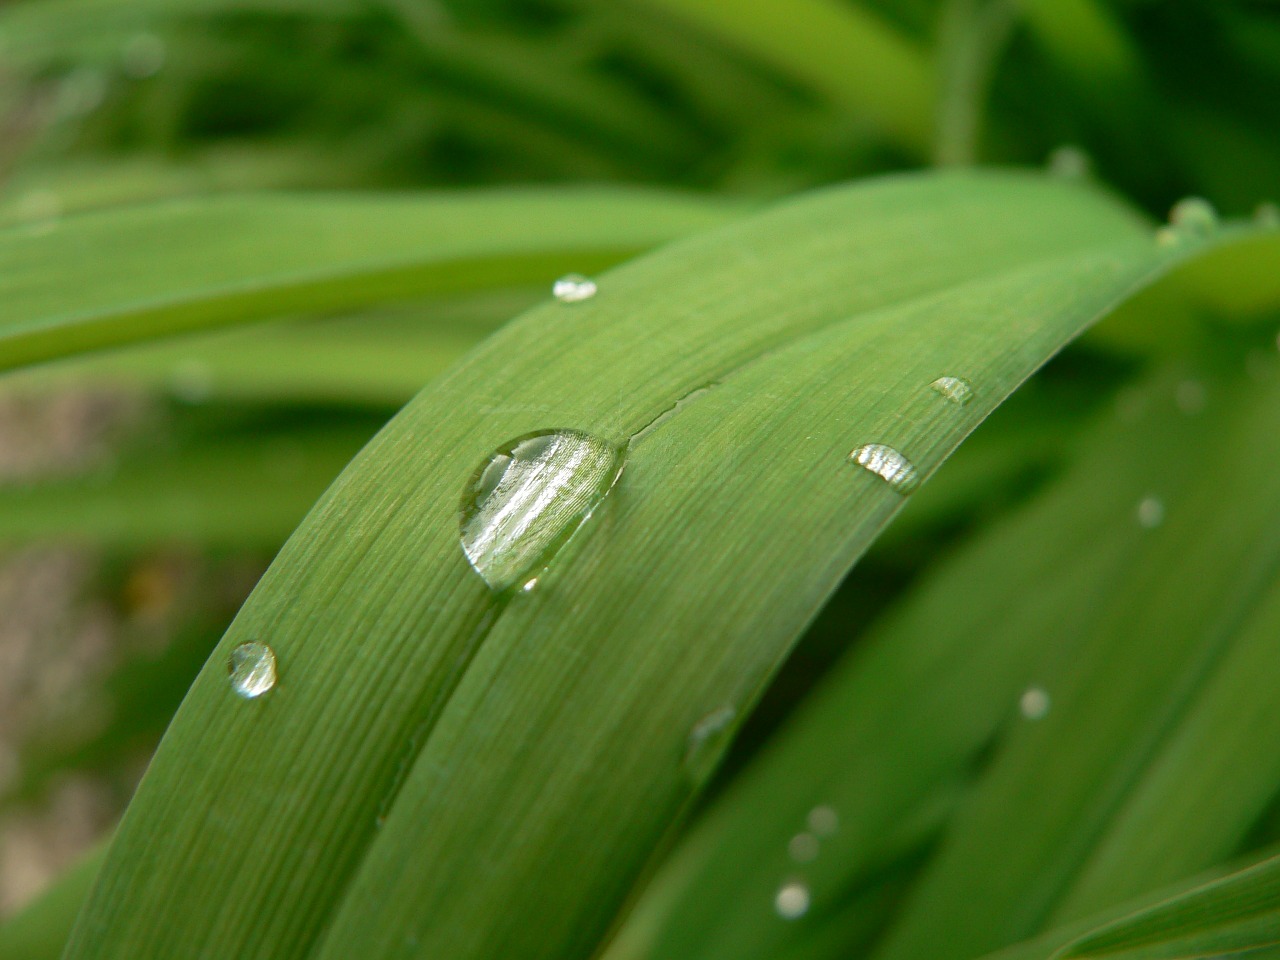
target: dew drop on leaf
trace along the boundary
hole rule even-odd
[[[597,285],[592,279],[576,273],[570,273],[556,280],[552,287],[553,296],[558,300],[564,303],[575,303],[587,300],[594,296],[597,291]]]
[[[774,904],[776,912],[784,919],[797,919],[805,915],[810,907],[811,897],[808,886],[804,882],[797,880],[791,880],[781,886],[775,895]]]
[[[1140,501],[1136,510],[1136,514],[1139,525],[1147,529],[1153,529],[1159,527],[1163,522],[1165,514],[1165,507],[1163,501],[1154,496],[1147,496]]]
[[[718,708],[700,719],[690,730],[683,762],[684,771],[694,783],[700,784],[710,777],[731,741],[737,712],[734,707],[726,705]]]
[[[1175,245],[1185,240],[1203,240],[1212,235],[1219,227],[1219,217],[1214,207],[1205,199],[1198,197],[1187,197],[1177,202],[1172,208],[1169,215],[1169,225],[1157,231],[1157,242],[1164,246]]]
[[[1022,714],[1025,718],[1032,720],[1042,719],[1048,714],[1051,704],[1049,695],[1043,688],[1033,687],[1026,690],[1020,698],[1019,707]]]
[[[804,863],[812,861],[818,856],[820,844],[818,839],[813,833],[803,832],[792,837],[788,844],[788,854],[795,862]]]
[[[574,534],[610,490],[620,474],[624,460],[620,448],[578,430],[554,430],[525,435],[507,443],[486,458],[468,484],[463,497],[460,520],[460,545],[470,565],[492,589],[502,591],[518,584],[536,586],[537,576],[529,576]]]
[[[964,405],[970,402],[973,396],[973,390],[971,384],[965,379],[949,376],[943,376],[932,382],[931,389],[950,402],[959,405]]]
[[[913,464],[902,454],[892,447],[882,444],[874,443],[859,446],[849,454],[849,460],[886,481],[894,491],[904,495],[911,493],[919,484],[918,472]]]
[[[1057,147],[1049,154],[1047,167],[1050,174],[1066,179],[1081,179],[1090,175],[1092,167],[1092,163],[1088,153],[1078,146],[1068,144]]]
[[[837,830],[839,823],[839,817],[835,809],[826,805],[821,805],[813,808],[809,813],[807,819],[808,826],[813,833],[819,836],[829,836]]]
[[[260,642],[250,641],[239,645],[232,651],[228,660],[228,673],[232,689],[237,695],[246,699],[255,699],[270,691],[275,685],[277,680],[276,657],[271,647]]]

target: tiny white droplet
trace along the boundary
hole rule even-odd
[[[526,581],[521,587],[521,592],[526,593],[531,593],[538,587],[539,580],[536,576]]]
[[[277,679],[276,657],[270,646],[259,642],[251,641],[239,645],[232,651],[228,660],[228,673],[233,691],[238,695],[246,699],[254,699],[268,692],[275,686]]]
[[[837,830],[839,825],[839,817],[836,810],[830,806],[820,805],[812,809],[807,816],[807,823],[811,831],[818,836],[829,836]]]
[[[965,379],[949,376],[944,376],[934,380],[930,387],[945,399],[957,405],[965,405],[972,399],[973,391],[971,384]]]
[[[1147,529],[1153,529],[1159,527],[1163,522],[1165,515],[1165,509],[1163,501],[1154,496],[1147,496],[1140,501],[1137,507],[1136,514],[1139,525]]]
[[[691,729],[688,735],[683,763],[684,770],[695,782],[700,783],[710,778],[731,742],[737,711],[733,706],[727,705],[718,708],[700,719]]]
[[[794,880],[786,883],[780,887],[775,896],[774,904],[777,914],[785,919],[797,919],[804,916],[809,910],[811,898],[809,888],[802,881]]]
[[[1169,215],[1169,226],[1175,233],[1175,242],[1184,239],[1204,239],[1213,234],[1218,228],[1219,220],[1216,210],[1207,200],[1199,197],[1186,197],[1176,203],[1172,208]]]
[[[1205,408],[1207,393],[1204,384],[1199,381],[1189,379],[1180,382],[1176,387],[1175,399],[1178,409],[1185,414],[1197,414]]]
[[[1022,714],[1025,718],[1032,720],[1038,720],[1043,718],[1048,714],[1051,703],[1049,694],[1043,689],[1038,687],[1032,687],[1025,691],[1020,698],[1019,706]]]
[[[1087,152],[1078,146],[1069,144],[1057,147],[1049,154],[1047,166],[1049,171],[1052,175],[1066,179],[1080,179],[1090,175],[1092,167],[1092,162]]]
[[[790,858],[797,862],[804,863],[812,861],[818,856],[820,844],[818,839],[813,833],[803,832],[792,837],[788,844],[788,851]]]
[[[918,472],[913,464],[902,454],[893,448],[883,444],[875,443],[860,446],[851,451],[847,459],[885,480],[893,490],[904,495],[912,492],[919,484]]]
[[[597,284],[591,279],[579,274],[568,274],[555,281],[552,288],[553,296],[558,300],[564,303],[576,303],[592,298],[597,292]]]

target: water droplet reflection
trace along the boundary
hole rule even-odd
[[[973,391],[971,384],[966,380],[957,377],[945,376],[937,379],[931,384],[931,388],[948,401],[958,405],[965,405],[972,399]]]
[[[268,692],[275,686],[277,679],[276,657],[270,646],[259,642],[251,641],[238,645],[232,652],[228,660],[228,673],[233,691],[238,695],[246,699],[254,699]]]
[[[592,298],[597,292],[597,284],[589,278],[576,273],[566,275],[556,280],[552,287],[553,296],[558,300],[564,303],[577,303]]]
[[[839,818],[835,809],[830,806],[820,805],[812,809],[809,813],[807,819],[808,826],[813,833],[819,836],[828,836],[834,833],[838,828]]]
[[[904,495],[911,493],[919,484],[918,472],[913,464],[903,455],[893,448],[883,444],[874,443],[857,447],[849,455],[849,460],[886,481],[893,490]]]
[[[619,448],[581,431],[554,430],[518,437],[491,454],[474,474],[464,494],[460,523],[460,543],[470,565],[496,591],[538,580],[528,575],[568,540],[611,489],[624,465]]]
[[[775,909],[779,916],[785,919],[798,919],[806,914],[809,910],[811,898],[809,888],[802,881],[794,880],[786,883],[776,892],[774,903]]]
[[[1051,705],[1050,696],[1043,688],[1033,687],[1025,691],[1020,698],[1019,707],[1023,716],[1030,720],[1038,720],[1044,718],[1048,713]]]
[[[1147,496],[1140,501],[1136,510],[1136,514],[1139,525],[1147,529],[1153,529],[1159,527],[1163,522],[1165,515],[1165,509],[1163,501],[1154,496]]]

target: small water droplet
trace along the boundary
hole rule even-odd
[[[726,705],[718,708],[698,721],[690,731],[682,766],[695,783],[702,783],[711,776],[732,739],[733,724],[738,712],[734,707]]]
[[[809,813],[807,819],[808,826],[813,833],[819,836],[829,836],[837,830],[839,825],[839,817],[837,812],[833,807],[826,805],[821,805],[813,808]]]
[[[469,483],[464,494],[460,520],[460,544],[469,563],[492,589],[501,590],[538,580],[528,574],[543,563],[573,535],[612,488],[623,468],[622,450],[582,431],[552,430],[526,435],[511,441],[486,458]]]
[[[270,646],[256,641],[239,644],[231,653],[228,662],[228,672],[233,692],[246,699],[254,699],[268,692],[275,686],[277,679],[276,657]]]
[[[973,396],[973,390],[971,384],[965,379],[949,376],[944,376],[934,380],[930,387],[937,393],[947,400],[958,405],[964,405],[970,402]]]
[[[1253,215],[1254,223],[1258,226],[1266,228],[1280,227],[1280,206],[1273,202],[1267,201],[1259,204],[1255,209]]]
[[[121,60],[124,73],[132,79],[145,79],[157,75],[165,63],[167,52],[164,40],[153,33],[141,33],[129,38],[122,51]]]
[[[894,491],[905,495],[911,493],[919,484],[918,472],[913,464],[903,455],[893,448],[883,444],[873,443],[857,447],[849,455],[849,460],[886,481]]]
[[[1162,500],[1154,496],[1147,496],[1140,501],[1136,510],[1136,514],[1139,525],[1147,529],[1153,529],[1159,527],[1163,522],[1165,515],[1165,508]]]
[[[1213,234],[1219,226],[1218,215],[1214,207],[1205,199],[1198,197],[1186,197],[1174,204],[1169,215],[1169,227],[1175,231],[1178,238],[1204,239]]]
[[[1068,179],[1079,179],[1089,176],[1092,171],[1092,162],[1089,154],[1077,145],[1066,144],[1055,148],[1049,155],[1047,165],[1049,171],[1052,175]]]
[[[592,279],[576,273],[572,273],[564,276],[555,281],[552,291],[555,298],[564,303],[576,303],[592,298],[597,292],[597,285]]]
[[[798,919],[804,916],[809,910],[811,899],[809,888],[803,881],[793,880],[782,885],[776,893],[774,901],[775,909],[779,916],[789,920]]]
[[[1197,414],[1205,408],[1207,393],[1204,384],[1197,380],[1189,379],[1180,382],[1177,386],[1175,392],[1175,401],[1179,410],[1185,414]]]
[[[539,578],[535,577],[526,581],[521,587],[521,592],[526,593],[531,593],[536,589],[539,583]]]
[[[820,844],[818,839],[813,833],[805,832],[793,836],[788,844],[788,854],[796,862],[805,863],[813,861],[818,856]]]
[[[1022,695],[1019,702],[1019,707],[1023,716],[1030,720],[1037,720],[1042,719],[1048,714],[1051,704],[1050,696],[1043,688],[1033,687],[1026,690]]]

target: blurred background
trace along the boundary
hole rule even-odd
[[[1158,220],[1180,196],[1205,195],[1227,215],[1245,215],[1280,190],[1280,3],[1260,0],[448,0],[13,0],[0,4],[0,232],[21,239],[107,208],[243,191],[446,191],[514,184],[632,184],[718,196],[749,206],[817,185],[933,165],[993,164],[1045,167],[1051,175],[1094,178]],[[489,331],[546,295],[547,283],[338,316],[291,318],[94,354],[5,374],[0,387],[0,916],[17,909],[115,822],[193,674],[292,527],[355,452],[418,388]],[[1013,503],[1054,469],[1044,423],[1061,434],[1100,404],[1119,402],[1136,360],[1086,344],[1060,357],[948,466],[943,492],[921,497],[816,624],[747,728],[725,775],[730,775],[851,640],[853,629],[915,577],[934,549]]]

